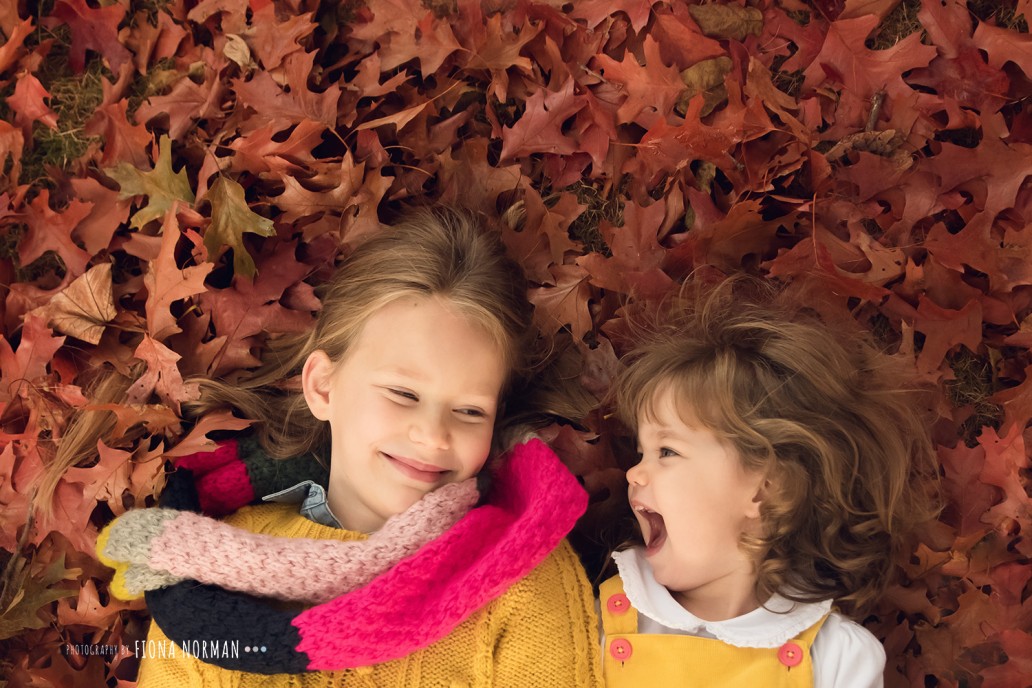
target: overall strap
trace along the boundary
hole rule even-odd
[[[600,590],[600,605],[603,629],[607,637],[617,634],[632,634],[638,632],[637,611],[633,608],[624,591],[622,580],[618,574],[601,583]]]

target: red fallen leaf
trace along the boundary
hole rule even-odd
[[[994,528],[1006,528],[1014,521],[1029,523],[1032,512],[1027,494],[1021,478],[1021,470],[1028,468],[1028,459],[1025,454],[1025,447],[1022,435],[1024,428],[1015,424],[1006,435],[1001,437],[990,427],[985,427],[977,440],[985,450],[985,461],[979,478],[983,483],[996,486],[1003,491],[1003,500],[990,508],[982,518],[982,522]]]
[[[127,100],[122,99],[112,104],[101,106],[83,128],[87,135],[100,136],[104,143],[103,154],[98,162],[101,167],[111,167],[119,163],[127,163],[136,168],[144,169],[150,166],[150,160],[147,151],[153,140],[152,136],[142,124],[134,125],[129,122]]]
[[[21,482],[16,487],[15,482],[16,465],[19,461],[15,453],[15,442],[8,440],[0,454],[0,508],[0,547],[9,552],[17,551],[19,544],[19,530],[28,522],[30,507],[27,486]],[[0,356],[6,342],[0,339]]]
[[[1028,34],[993,26],[985,22],[979,22],[972,38],[973,43],[980,49],[985,50],[989,58],[990,67],[1001,68],[1008,62],[1012,62],[1017,65],[1028,78],[1032,78],[1032,38]]]
[[[23,45],[25,38],[31,34],[34,26],[30,17],[19,21],[11,30],[6,27],[2,27],[7,39],[4,45],[0,46],[0,73],[6,71],[18,58],[23,51]],[[17,10],[15,10],[15,17],[17,20]]]
[[[688,11],[688,6],[678,3],[669,8],[661,5],[656,8],[651,36],[659,45],[659,52],[663,61],[677,67],[684,68],[704,60],[727,54],[719,41],[703,35]]]
[[[745,108],[738,108],[731,112],[722,112],[720,117],[715,117],[713,125],[706,125],[701,121],[700,114],[704,104],[704,95],[700,94],[690,100],[683,125],[670,126],[664,119],[658,119],[640,140],[637,159],[646,171],[649,180],[663,173],[671,173],[685,168],[694,160],[708,161],[723,169],[735,167],[731,152],[743,138]],[[748,132],[751,137],[760,136],[765,132]]]
[[[932,42],[939,49],[940,57],[932,62],[927,70],[914,70],[908,77],[908,83],[933,87],[942,95],[957,99],[960,104],[986,114],[997,111],[1005,102],[1010,80],[1001,68],[987,65],[971,38],[972,19],[967,5],[959,0],[950,0],[947,4],[935,3],[923,3],[917,15]]]
[[[502,13],[492,15],[487,21],[485,34],[482,41],[477,44],[467,63],[467,69],[487,69],[490,74],[490,83],[487,92],[501,102],[505,102],[509,98],[508,89],[509,84],[507,70],[513,66],[528,74],[532,73],[533,67],[531,60],[520,54],[523,48],[538,35],[540,28],[525,23],[518,33],[502,28]]]
[[[62,478],[65,482],[82,484],[83,499],[90,504],[100,501],[106,502],[116,516],[126,511],[122,501],[122,493],[129,489],[132,469],[130,452],[111,448],[98,439],[97,448],[98,463],[89,467],[74,467],[67,469]]]
[[[150,97],[136,112],[136,120],[144,124],[159,116],[167,115],[169,119],[169,138],[180,141],[186,132],[192,128],[197,120],[218,117],[220,108],[228,90],[218,74],[226,65],[227,59],[220,53],[210,52],[204,55],[205,60],[204,81],[198,85],[184,74],[175,84],[167,95]]]
[[[587,332],[592,329],[592,321],[588,306],[588,300],[591,294],[588,282],[589,276],[586,270],[576,265],[555,265],[549,269],[555,280],[555,285],[528,289],[528,298],[535,307],[534,316],[535,322],[542,332],[553,333],[566,326],[570,327],[575,341],[580,341]]]
[[[304,331],[313,325],[310,313],[285,308],[281,302],[287,290],[310,274],[312,267],[293,259],[294,246],[289,244],[278,244],[278,250],[266,253],[259,258],[257,275],[252,280],[235,277],[231,288],[205,291],[199,299],[203,309],[211,314],[215,335],[226,338],[220,350],[233,349],[240,347],[248,351],[259,343],[251,339],[260,334],[278,334]]]
[[[66,210],[60,214],[50,208],[49,202],[50,196],[48,189],[43,188],[25,209],[24,214],[27,231],[18,246],[19,260],[22,266],[28,265],[48,251],[54,251],[62,259],[71,280],[84,272],[92,256],[73,242],[71,234],[81,220],[90,214],[91,204],[75,200],[70,201]]]
[[[146,12],[138,10],[132,20],[133,30],[126,37],[126,45],[134,55],[134,65],[138,73],[146,75],[149,66],[161,60],[174,56],[183,40],[190,34],[166,12],[157,12],[157,25],[152,25]]]
[[[1023,428],[1032,417],[1032,365],[1024,369],[1025,379],[1017,386],[996,393],[991,400],[1002,405],[1006,414],[1006,420],[1002,429],[1006,429],[1014,425]]]
[[[521,167],[517,163],[495,166],[488,163],[488,142],[486,138],[480,137],[465,141],[456,151],[447,150],[440,157],[439,182],[442,202],[455,204],[461,202],[477,204],[475,208],[495,213],[498,196],[503,193],[514,193],[531,187],[531,180],[522,173]]]
[[[327,130],[322,124],[309,120],[301,120],[285,140],[279,141],[275,139],[281,132],[270,126],[265,126],[233,140],[228,146],[236,152],[230,159],[230,169],[237,172],[246,171],[259,176],[278,179],[292,173],[298,172],[315,161],[311,151],[322,142],[322,133]]]
[[[554,279],[548,268],[553,264],[562,264],[567,250],[575,250],[579,247],[569,239],[568,226],[587,208],[578,203],[572,194],[562,194],[558,202],[548,209],[535,190],[528,189],[524,197],[526,217],[519,231],[504,224],[500,235],[508,250],[508,254],[522,267],[524,273],[529,280],[542,284],[551,283]]]
[[[81,73],[85,65],[85,50],[89,49],[99,53],[108,61],[112,71],[116,74],[120,72],[122,64],[129,61],[133,55],[118,41],[118,26],[125,14],[125,7],[118,3],[93,9],[83,0],[57,0],[50,16],[67,25],[72,35],[72,40],[69,52],[69,65],[75,73]],[[52,27],[57,23],[52,21],[48,23]]]
[[[104,628],[113,624],[118,618],[121,612],[129,608],[130,603],[124,602],[111,595],[106,596],[108,600],[107,605],[101,602],[95,579],[89,578],[81,581],[77,599],[73,603],[69,597],[65,597],[58,601],[57,610],[57,623],[63,626],[80,625]]]
[[[575,4],[569,15],[576,19],[584,19],[587,23],[587,29],[594,29],[617,12],[624,12],[635,32],[639,32],[646,26],[655,0],[588,0]]]
[[[106,187],[91,177],[72,178],[71,185],[77,198],[90,206],[90,213],[79,222],[74,231],[75,237],[81,240],[87,253],[94,255],[109,247],[114,234],[128,219],[132,201],[120,198],[119,192]]]
[[[1032,674],[1032,636],[1027,630],[1007,628],[1001,631],[998,637],[998,641],[1007,658],[1005,663],[981,669],[980,673],[984,681],[983,685],[995,688],[1027,688],[1029,679]]]
[[[251,24],[242,34],[247,43],[266,71],[273,71],[280,67],[287,56],[304,50],[300,42],[312,34],[317,25],[312,21],[312,13],[300,13],[288,15],[285,21],[280,21],[276,14],[275,4],[270,3],[254,11]]]
[[[146,311],[148,334],[156,340],[162,340],[182,330],[170,310],[171,305],[175,302],[205,291],[204,280],[214,266],[210,263],[180,268],[176,259],[176,250],[181,234],[176,216],[172,213],[168,213],[162,226],[161,247],[158,255],[149,265],[143,281],[147,291]],[[142,403],[146,399],[140,398],[137,403]]]
[[[665,216],[665,203],[655,203],[645,208],[629,202],[624,208],[625,218],[622,227],[616,227],[607,222],[603,222],[600,229],[612,254],[609,259],[598,253],[591,253],[576,260],[576,264],[586,269],[591,274],[591,283],[601,288],[622,293],[633,293],[647,300],[662,297],[674,283],[660,268],[666,256],[666,251],[657,241]]]
[[[53,332],[39,316],[29,313],[24,320],[20,340],[16,351],[12,349],[7,339],[0,335],[0,415],[7,403],[16,398],[29,399],[32,394],[41,394],[46,387],[49,374],[47,369],[55,354],[65,342],[65,336],[53,337]]]
[[[309,189],[294,177],[289,175],[283,176],[284,192],[271,199],[278,209],[282,211],[282,215],[278,218],[280,222],[289,223],[308,217],[342,213],[356,202],[356,196],[364,183],[366,167],[365,163],[356,164],[350,151],[347,151],[340,161],[317,188]]]
[[[830,24],[820,52],[804,70],[804,88],[814,89],[830,81],[836,86],[845,87],[852,97],[861,100],[870,99],[876,92],[885,91],[889,99],[905,102],[914,92],[904,81],[902,75],[909,70],[925,67],[938,55],[935,47],[921,44],[920,31],[908,36],[886,50],[872,51],[865,46],[865,41],[880,21],[876,16],[866,15],[853,19],[841,19]],[[863,125],[862,119],[858,122],[849,124]]]
[[[171,448],[164,451],[163,456],[169,459],[173,459],[198,453],[212,451],[218,444],[206,435],[218,431],[237,431],[245,429],[251,425],[251,421],[235,417],[231,411],[216,411],[205,415],[195,423],[186,437],[181,439]]]
[[[163,402],[180,414],[180,402],[196,400],[200,396],[197,383],[185,384],[176,364],[181,357],[150,336],[144,334],[144,339],[134,352],[134,356],[147,364],[147,370],[139,379],[130,386],[126,393],[126,401],[131,404],[144,404],[155,392]]]
[[[279,85],[267,71],[257,71],[249,82],[239,79],[233,81],[233,88],[237,95],[239,102],[260,113],[265,123],[278,128],[285,128],[307,118],[332,128],[336,125],[337,106],[341,93],[341,87],[335,83],[319,94],[313,91],[307,86],[313,67],[315,52],[298,52],[285,56],[283,64],[285,80],[289,87],[289,92]]]
[[[57,129],[57,114],[44,103],[44,98],[50,98],[51,94],[46,90],[34,75],[26,71],[22,71],[17,78],[13,95],[7,97],[6,102],[15,113],[14,124],[21,127],[24,138],[31,138],[32,123],[38,121],[52,129]]]
[[[980,481],[980,476],[985,459],[985,450],[983,446],[969,447],[960,442],[955,448],[937,447],[939,460],[944,470],[943,488],[959,520],[955,523],[960,537],[975,533],[984,533],[985,528],[981,521],[982,516],[996,500],[996,491],[990,486]]]
[[[803,278],[811,284],[823,284],[826,290],[827,295],[843,301],[849,297],[858,297],[862,299],[878,302],[890,293],[887,289],[868,282],[859,276],[839,268],[827,246],[818,239],[821,233],[818,229],[809,240],[800,241],[792,249],[780,252],[776,258],[763,264],[769,271],[771,277],[784,277]],[[816,307],[825,306],[828,304],[818,303]]]
[[[582,109],[584,103],[582,99],[574,95],[574,81],[571,77],[558,91],[551,92],[541,88],[527,99],[525,113],[512,127],[503,127],[501,136],[502,142],[501,161],[507,161],[517,157],[539,152],[567,155],[577,151],[577,142],[564,134],[563,125],[565,121]]]
[[[947,353],[958,345],[963,345],[973,352],[977,350],[982,339],[982,316],[981,303],[972,300],[960,310],[944,309],[922,295],[919,300],[916,317],[913,324],[914,328],[925,335],[925,341],[917,360],[917,368],[919,373],[929,373],[938,369]]]
[[[0,120],[0,189],[14,188],[21,174],[24,140],[21,131],[8,122]],[[7,170],[6,175],[3,170]]]
[[[616,115],[618,125],[633,122],[647,128],[658,118],[666,118],[672,113],[674,106],[686,89],[677,66],[667,66],[661,56],[659,44],[648,35],[643,40],[644,64],[639,64],[636,56],[630,51],[626,52],[622,61],[616,61],[604,53],[597,55],[593,61],[594,68],[600,72],[607,82],[621,85],[627,96],[618,109]]]

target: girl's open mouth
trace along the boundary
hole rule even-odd
[[[666,537],[665,523],[663,518],[660,514],[641,505],[634,507],[634,511],[639,515],[640,519],[644,521],[643,534],[646,546],[646,555],[651,555],[660,549],[665,541]]]

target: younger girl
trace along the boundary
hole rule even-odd
[[[243,508],[222,523],[166,508],[130,511],[102,533],[97,552],[119,571],[112,591],[128,596],[148,589],[147,602],[154,619],[146,647],[158,650],[141,663],[140,688],[171,686],[591,686],[600,683],[589,585],[570,546],[562,540],[586,505],[586,494],[539,440],[517,447],[495,466],[488,462],[503,446],[509,393],[525,369],[532,329],[522,281],[497,239],[465,214],[442,210],[421,212],[359,246],[344,262],[325,294],[315,329],[301,341],[281,342],[270,366],[242,385],[206,382],[206,408],[231,407],[257,421],[257,442],[247,437],[224,443],[213,456],[215,463],[260,451],[282,457],[316,455],[329,461],[328,492],[305,482],[275,498],[289,502]],[[483,505],[470,510],[475,478],[490,470],[493,481]],[[190,506],[189,486],[173,484],[166,505]],[[323,604],[303,608],[257,598],[254,593]],[[300,391],[281,383],[300,374]]]
[[[882,686],[885,650],[871,633],[842,614],[864,609],[886,586],[899,538],[909,524],[927,514],[913,480],[931,461],[930,443],[892,361],[851,332],[835,332],[805,313],[778,303],[782,296],[751,304],[730,291],[740,280],[723,284],[663,326],[629,357],[630,365],[615,383],[617,412],[636,434],[640,461],[627,472],[629,501],[639,530],[637,545],[613,554],[619,573],[601,585],[604,677],[608,688],[682,686],[807,686],[847,688]]]

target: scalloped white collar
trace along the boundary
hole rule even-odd
[[[796,603],[775,593],[764,606],[740,616],[721,621],[706,621],[697,617],[682,607],[673,597],[669,591],[655,580],[651,567],[639,546],[612,554],[620,574],[626,594],[635,610],[663,627],[659,632],[709,636],[738,647],[774,648],[780,646],[817,622],[831,610],[832,600],[826,600],[815,603]]]

